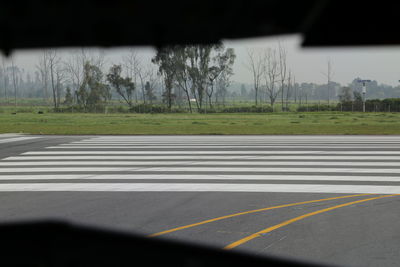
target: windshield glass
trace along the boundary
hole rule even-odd
[[[209,45],[179,45],[160,48],[142,47],[110,49],[79,48],[17,51],[9,57],[3,57],[0,69],[0,204],[1,223],[42,219],[59,219],[80,224],[144,235],[148,237],[190,242],[228,250],[347,266],[395,266],[400,259],[397,252],[399,227],[397,223],[399,204],[400,86],[399,82],[400,50],[396,48],[380,48],[302,49],[300,36],[285,36],[278,38],[263,38],[232,41]]]

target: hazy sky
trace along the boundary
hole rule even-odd
[[[290,68],[294,74],[297,82],[311,82],[322,83],[326,82],[326,78],[323,74],[327,68],[327,61],[330,57],[333,71],[333,81],[337,81],[344,85],[351,82],[354,78],[359,77],[366,79],[376,80],[380,83],[392,85],[397,85],[400,78],[400,47],[352,48],[337,48],[333,49],[329,48],[317,49],[313,48],[305,49],[300,47],[301,39],[299,36],[288,36],[277,38],[268,38],[246,39],[234,41],[226,41],[224,42],[227,47],[234,47],[237,57],[234,67],[235,74],[232,79],[233,81],[251,83],[251,75],[245,66],[247,58],[246,48],[257,48],[276,47],[279,41],[284,44],[287,50],[287,56]],[[14,57],[17,65],[29,71],[34,71],[40,51],[36,50],[22,50],[15,52]],[[106,60],[110,63],[120,63],[123,55],[127,53],[128,48],[119,48],[115,49],[105,49]],[[152,48],[149,47],[145,48],[137,48],[139,54],[143,59],[143,61],[149,61],[154,53]],[[64,48],[62,54],[67,55],[70,50]]]

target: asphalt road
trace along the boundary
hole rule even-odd
[[[9,134],[0,136],[0,222],[43,219],[62,219],[77,223],[150,235],[154,238],[168,238],[263,255],[271,255],[344,266],[397,266],[399,261],[400,229],[400,188],[400,137],[394,136],[34,136]]]

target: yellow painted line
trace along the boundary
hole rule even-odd
[[[355,204],[383,198],[395,196],[397,196],[400,194],[394,194],[392,195],[387,195],[381,196],[365,199],[354,201],[342,204],[327,208],[319,210],[299,216],[276,225],[272,226],[260,231],[246,237],[230,244],[225,247],[226,250],[232,249],[249,241],[256,238],[262,236],[260,235],[265,234],[290,224],[301,220],[312,216],[326,212],[340,208],[348,206]]]
[[[276,206],[258,209],[246,211],[215,218],[187,225],[171,229],[156,233],[150,235],[147,237],[154,237],[162,235],[181,230],[201,225],[217,221],[234,217],[253,213],[276,209],[288,207],[300,205],[312,203],[319,202],[348,198],[369,195],[373,195],[371,194],[357,194],[355,195],[351,195],[336,197],[322,199],[306,201],[287,204]]]

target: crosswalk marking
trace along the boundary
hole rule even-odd
[[[217,148],[222,149],[222,148],[230,150],[240,148],[301,148],[312,148],[320,150],[323,149],[329,149],[333,148],[340,149],[346,149],[365,148],[365,145],[354,146],[322,145],[269,145],[247,146],[204,146],[187,145],[185,146],[174,146],[170,145],[166,146],[165,145],[161,146],[149,146],[143,147],[143,146],[120,144],[122,145],[78,145],[72,144],[74,145],[68,144],[70,145],[56,146],[51,146],[46,148],[51,149],[110,149],[115,149],[113,148],[122,149],[130,148],[137,149],[144,149],[155,148],[159,149],[168,148],[180,148],[184,149],[201,148]],[[385,145],[375,146],[368,146],[369,149],[374,148],[380,148],[384,147],[391,148],[400,148],[400,145],[390,145]]]
[[[0,144],[3,143],[9,143],[14,142],[25,141],[40,138],[38,137],[15,137],[11,138],[8,138],[0,139]]]
[[[78,155],[82,154],[91,155],[112,155],[110,154],[119,155],[127,155],[148,154],[153,155],[170,154],[188,154],[192,155],[203,154],[244,154],[242,155],[257,154],[265,155],[272,154],[307,154],[323,152],[324,151],[201,151],[197,150],[193,151],[188,151],[185,153],[185,151],[120,151],[122,150],[116,151],[105,150],[99,151],[94,150],[76,151],[65,151],[62,150],[58,151],[38,151],[26,152],[22,155]],[[400,155],[400,151],[398,154]]]
[[[246,167],[275,166],[284,166],[287,168],[293,168],[290,166],[307,166],[318,167],[335,166],[335,168],[348,168],[349,166],[366,167],[372,168],[377,167],[383,167],[400,168],[399,164],[396,162],[356,162],[340,161],[342,162],[334,161],[329,162],[317,161],[243,161],[227,161],[229,162],[215,160],[213,161],[126,161],[116,161],[104,160],[102,161],[30,161],[0,162],[0,167],[15,166],[72,166],[76,165],[99,166],[144,166],[152,166],[179,165],[184,167],[191,166],[233,167],[246,165]]]
[[[0,191],[110,191],[143,192],[276,192],[319,193],[368,193],[387,194],[400,193],[400,137],[388,136],[376,137],[364,136],[358,137],[306,136],[166,136],[103,136],[91,137],[29,151],[0,160]]]
[[[249,192],[304,193],[345,193],[349,194],[360,193],[387,194],[400,194],[400,186],[342,185],[310,184],[239,184],[201,183],[202,184],[194,183],[189,184],[187,183],[111,183],[32,183],[14,184],[0,184],[0,191],[83,191],[106,192],[196,192]]]
[[[289,172],[304,173],[364,173],[400,174],[400,168],[386,169],[374,169],[352,168],[287,168],[277,168],[273,167],[269,168],[249,167],[205,167],[188,167],[184,166],[178,167],[99,167],[95,166],[91,167],[34,167],[30,166],[29,168],[0,168],[0,173],[18,173],[23,172],[27,173],[48,172],[134,172],[161,172],[165,173],[170,172],[190,172],[209,173],[211,172],[221,174],[219,173],[239,172],[252,173],[256,172],[263,173]]]
[[[183,156],[179,155],[158,156],[146,155],[135,156],[125,155],[109,155],[105,156],[93,155],[86,156],[76,155],[71,155],[67,156],[59,155],[43,156],[39,155],[29,156],[18,156],[5,158],[3,161],[30,161],[53,160],[111,160],[128,160],[132,161],[137,160],[161,161],[168,160],[222,160],[263,160],[291,160],[294,164],[299,160],[310,160],[314,161],[323,160],[346,161],[353,160],[353,162],[365,160],[378,162],[383,160],[400,161],[400,156],[388,156],[384,155],[370,156],[361,155],[353,156],[334,156],[321,154],[314,156],[303,155],[299,156],[276,156],[272,155],[264,156],[253,156],[249,155],[237,156],[230,156],[226,155],[220,156],[206,156],[198,155],[194,156],[186,155]]]
[[[286,154],[291,155],[298,154],[300,155],[305,154],[348,155],[400,155],[400,151],[332,151],[328,152],[321,150],[316,151],[312,150],[308,151],[284,151],[280,150],[274,151],[244,150],[214,151],[202,151],[198,150],[184,151],[158,151],[154,150],[148,151],[124,151],[120,150],[116,151],[108,150],[86,150],[68,151],[61,150],[57,151],[34,151],[21,153],[24,155],[113,155],[135,155],[140,154],[161,155],[166,154],[170,155],[174,154],[195,155],[203,154],[210,155],[214,154],[237,155],[241,154],[244,155],[273,155]]]
[[[19,175],[12,174],[14,175],[0,175],[0,181],[13,180],[17,181],[22,180],[249,180],[272,181],[280,180],[281,181],[341,181],[356,182],[354,181],[363,182],[400,182],[400,177],[386,176],[339,176],[331,175],[327,176],[321,175],[305,175],[301,174],[295,175],[270,175],[266,176],[260,175],[203,175],[195,174],[197,175],[183,174],[139,174],[135,175],[127,174],[59,174],[56,175],[52,174],[41,174]]]

